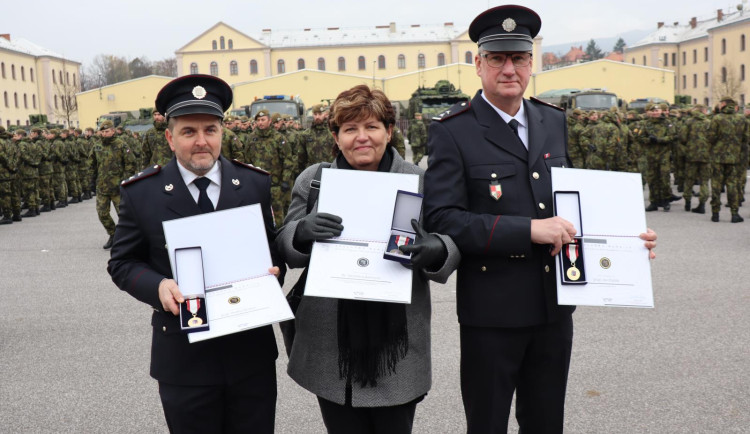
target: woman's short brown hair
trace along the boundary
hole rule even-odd
[[[366,85],[358,85],[348,90],[341,92],[331,106],[329,120],[329,126],[333,132],[338,133],[340,127],[343,123],[351,121],[358,121],[366,119],[372,116],[383,122],[386,128],[395,124],[395,112],[392,105],[386,96],[381,90],[375,89],[371,89]]]

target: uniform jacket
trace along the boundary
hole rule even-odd
[[[419,271],[413,273],[412,300],[406,307],[409,349],[405,358],[396,364],[396,373],[378,378],[376,387],[362,387],[358,383],[352,384],[352,406],[357,407],[378,407],[404,404],[426,394],[431,387],[430,298],[428,279],[444,283],[455,269],[461,257],[456,246],[448,236],[438,235],[447,248],[448,256],[441,269],[430,273]],[[344,405],[346,381],[339,378],[337,332],[337,300],[317,297],[303,297],[296,314],[296,334],[289,361],[288,374],[301,386],[324,399]],[[304,267],[309,263],[310,255],[296,250],[293,245],[294,234],[299,220],[305,216],[310,185],[318,166],[314,164],[301,173],[294,185],[292,202],[285,221],[285,225],[278,235],[279,247],[291,268]],[[386,152],[394,152],[390,173],[420,174],[420,192],[423,169],[406,162],[390,148]],[[335,161],[331,167],[336,168]]]
[[[192,344],[188,342],[187,335],[180,331],[179,317],[164,311],[158,297],[158,286],[162,279],[172,277],[162,225],[164,221],[200,214],[200,210],[180,175],[176,160],[174,159],[162,169],[152,166],[134,180],[125,183],[121,189],[120,210],[108,270],[116,286],[155,309],[151,321],[153,328],[151,360],[151,376],[160,381],[178,385],[214,385],[239,380],[253,373],[253,369],[273,363],[278,354],[272,327],[268,326]],[[263,211],[274,264],[283,267],[273,246],[274,232],[270,209],[270,176],[221,157],[222,179],[220,197],[216,209],[221,210],[259,203]]]
[[[554,216],[551,186],[551,167],[571,167],[566,148],[567,128],[563,112],[539,102],[523,100],[529,128],[529,151],[491,106],[478,93],[471,102],[458,104],[449,110],[449,115],[430,125],[428,147],[429,160],[425,180],[424,212],[428,230],[451,236],[463,255],[457,278],[457,305],[459,322],[463,325],[483,327],[520,327],[549,323],[573,311],[572,307],[557,305],[555,274],[557,261],[549,253],[549,246],[531,243],[531,219],[542,219]],[[499,182],[502,193],[497,201],[490,194],[490,183]]]

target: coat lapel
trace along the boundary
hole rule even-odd
[[[178,163],[174,157],[163,169],[165,186],[161,186],[165,199],[167,208],[181,217],[192,216],[200,213],[200,209],[190,193],[184,182],[177,166]]]
[[[222,210],[239,207],[245,205],[243,202],[243,196],[239,194],[243,186],[236,168],[233,163],[223,157],[220,157],[222,173],[221,178],[221,190],[218,203],[216,210]]]
[[[528,160],[528,153],[523,144],[499,115],[482,97],[481,91],[476,94],[471,103],[479,123],[487,128],[485,135],[486,139],[503,150],[512,154],[524,161]]]
[[[532,166],[539,158],[545,148],[545,143],[547,139],[547,133],[544,127],[544,119],[540,110],[534,105],[525,100],[524,101],[524,107],[526,112],[528,125],[528,135],[529,145],[528,156],[529,166]]]

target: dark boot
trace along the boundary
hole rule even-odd
[[[67,203],[71,204],[75,204],[80,202],[81,201],[77,198],[79,197],[72,197],[70,201]]]
[[[51,212],[52,210],[52,209],[48,204],[44,204],[39,210],[41,212]]]
[[[691,203],[687,201],[686,202],[684,206],[684,210],[687,212],[691,211]]]
[[[704,214],[706,213],[705,206],[705,204],[701,203],[699,203],[699,205],[691,210],[693,213]]]
[[[91,199],[91,197],[89,193],[90,192],[84,192],[82,198],[83,200],[87,200]]]
[[[715,212],[716,213],[712,213],[711,221],[714,222],[719,222],[719,213]]]
[[[664,212],[669,212],[671,208],[670,201],[671,200],[666,200],[662,202],[662,205]]]
[[[63,208],[67,207],[67,200],[60,200],[56,205],[57,208]]]
[[[108,240],[103,247],[103,249],[107,250],[111,248],[113,244],[113,235],[111,235]]]
[[[49,205],[50,209],[54,211],[56,208],[55,201],[53,200],[51,200]]]
[[[26,218],[33,217],[39,215],[39,212],[36,207],[30,207],[27,212],[21,215],[21,217],[28,217]]]
[[[18,213],[14,213],[13,218],[12,216],[12,221],[16,222],[20,222],[22,221],[22,217],[20,214],[20,210]]]
[[[12,218],[6,216],[1,220],[0,221],[0,225],[3,225],[12,224],[13,222]]]
[[[651,202],[645,209],[645,211],[649,212],[658,210],[658,206],[655,202]]]
[[[744,221],[744,219],[738,214],[733,214],[731,218],[731,223],[739,223]]]
[[[669,200],[669,202],[672,202],[681,200],[682,198],[683,197],[672,194]]]
[[[683,185],[679,185],[677,189],[680,193],[684,192],[684,188]]]

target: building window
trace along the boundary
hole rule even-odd
[[[467,51],[465,54],[465,63],[468,64],[472,64],[473,62],[473,55],[471,51]]]
[[[59,82],[62,86],[63,82],[63,79],[62,70],[60,70],[58,72],[59,78]]]
[[[199,71],[197,63],[194,62],[190,64],[190,73],[191,75],[200,73],[197,71]]]
[[[6,90],[4,93],[4,101],[5,107],[9,107],[8,93]]]
[[[672,66],[676,66],[677,65],[677,61],[676,59],[677,53],[672,53],[672,63],[671,61]]]
[[[707,62],[708,62],[709,58],[709,51],[708,47],[704,47],[704,61]]]
[[[345,71],[346,67],[345,57],[339,57],[338,60],[338,71]]]
[[[440,66],[444,66],[445,64],[445,56],[443,53],[439,53],[437,57],[437,65]]]
[[[686,65],[686,53],[684,50],[682,53],[682,65]]]
[[[325,59],[322,57],[321,57],[317,59],[318,70],[323,71],[325,71]]]
[[[687,86],[686,81],[686,75],[683,75],[682,78],[683,85],[683,89],[686,89]]]
[[[51,73],[53,84],[56,84],[57,83],[56,78],[55,72],[53,68],[51,72]]]
[[[238,66],[237,62],[233,60],[233,61],[230,62],[230,75],[238,75]]]
[[[744,34],[740,36],[740,51],[745,51],[746,41],[746,37]]]
[[[706,72],[704,74],[704,87],[708,87],[709,83],[709,74],[710,73]]]
[[[697,88],[697,82],[698,84],[697,78],[697,74],[693,74],[693,88]]]
[[[13,80],[17,80],[16,79],[15,65],[12,64],[11,67],[11,75]]]
[[[223,50],[225,49],[225,39],[222,35],[220,38],[220,49]]]
[[[34,76],[34,72],[33,68],[31,68],[29,69],[30,75],[30,81],[33,82],[34,82],[35,78]]]
[[[710,98],[706,97],[704,99],[704,105],[708,107],[709,107],[709,99]]]
[[[33,109],[36,109],[36,95],[34,95],[36,94],[32,95],[32,103]]]
[[[212,43],[212,50],[217,50],[217,44],[216,40],[213,40]]]
[[[70,73],[68,72],[66,72],[66,84],[70,84]]]
[[[402,53],[398,57],[398,59],[397,64],[399,69],[404,69],[406,68],[406,64],[405,57]]]
[[[22,81],[25,81],[25,70],[24,66],[21,66],[21,70],[20,68],[21,73],[21,77]]]
[[[726,83],[727,79],[727,71],[726,67],[722,67],[721,72],[721,81],[722,83]]]
[[[58,109],[58,98],[56,94],[54,97],[54,103],[55,109]]]
[[[14,102],[15,108],[17,108],[19,107],[18,100],[18,94],[16,93],[14,93]]]
[[[740,66],[740,81],[745,81],[745,66],[744,64]]]
[[[256,60],[251,60],[250,63],[250,74],[253,75],[257,75],[258,73],[258,65]]]
[[[77,86],[76,83],[76,76],[74,72],[73,77],[73,86]]]
[[[724,55],[726,54],[726,40],[724,37],[721,42],[721,54]]]
[[[359,56],[358,59],[358,70],[366,70],[366,66],[365,57],[363,56]]]
[[[425,68],[425,55],[420,53],[418,56],[418,68]]]
[[[631,63],[634,64],[635,64],[635,58],[632,58]]]
[[[234,40],[230,39],[228,41],[228,49],[231,50],[233,49],[233,41]]]
[[[745,94],[741,94],[740,97],[740,106],[748,108],[747,107],[745,103]]]
[[[279,59],[277,62],[277,72],[278,74],[282,74],[285,73],[285,63],[283,59]]]
[[[299,58],[297,63],[298,67],[298,70],[302,70],[305,69],[305,60],[301,58]]]
[[[0,62],[0,67],[3,80],[4,79],[6,78],[5,65],[3,61],[1,64]]]
[[[646,66],[647,64],[646,57],[644,54],[642,61],[643,61],[643,65]]]
[[[23,96],[24,108],[27,109],[28,109],[27,96],[27,94],[24,94]]]
[[[214,76],[218,76],[219,75],[218,68],[218,63],[214,61],[210,63],[210,74]]]
[[[668,53],[664,53],[664,57],[663,61],[664,65],[662,66],[667,67],[668,65]]]
[[[694,49],[693,52],[693,62],[694,64],[697,63],[697,49]]]
[[[378,69],[385,69],[386,67],[385,55],[379,55],[378,58]]]

